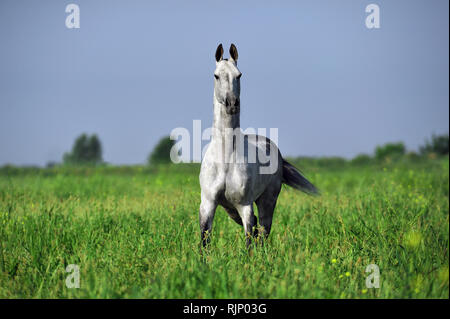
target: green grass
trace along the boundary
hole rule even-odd
[[[417,163],[359,166],[345,165],[340,167],[310,166],[302,170],[323,191],[321,196],[314,199],[284,186],[278,201],[271,235],[265,246],[246,251],[243,230],[229,218],[222,208],[217,210],[209,252],[202,257],[199,253],[198,209],[200,202],[200,190],[198,180],[199,165],[168,166],[150,170],[140,167],[71,169],[67,168],[12,170],[0,174],[0,298],[449,298],[449,171],[448,158]],[[65,285],[67,264],[77,264],[80,268],[81,288],[68,290]],[[370,264],[377,264],[380,269],[380,289],[367,289],[365,268]]]

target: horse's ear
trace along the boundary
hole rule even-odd
[[[229,52],[231,57],[234,61],[237,61],[238,59],[238,52],[236,46],[233,44],[231,44]]]
[[[219,45],[216,50],[215,56],[216,60],[216,62],[218,62],[222,60],[224,51],[223,48],[222,44],[219,44]]]

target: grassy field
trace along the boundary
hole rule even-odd
[[[271,235],[265,246],[246,251],[243,230],[229,218],[221,207],[216,213],[210,250],[202,257],[199,253],[198,209],[200,201],[199,165],[166,166],[156,168],[130,167],[26,169],[3,169],[0,173],[0,298],[449,298],[449,165],[448,158],[377,165],[298,165],[321,190],[323,195],[314,199],[284,186],[278,201]],[[70,289],[65,286],[67,264],[78,264],[80,271],[80,289]],[[375,263],[380,269],[380,288],[366,289],[366,267]]]

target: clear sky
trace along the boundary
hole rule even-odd
[[[388,142],[404,141],[408,149],[414,150],[434,133],[449,133],[449,4],[447,0],[363,1],[359,0],[257,1],[146,1],[104,0],[34,1],[0,0],[0,163],[45,165],[48,161],[61,161],[63,153],[71,149],[74,139],[83,132],[98,134],[103,144],[105,161],[116,164],[144,163],[149,153],[158,140],[176,127],[192,128],[192,121],[200,118],[204,129],[212,124],[214,53],[218,44],[223,43],[227,58],[230,44],[235,43],[239,52],[239,67],[243,75],[241,79],[241,127],[279,128],[278,144],[284,156],[343,156],[349,158],[359,153],[372,153],[376,145]],[[78,4],[81,12],[81,29],[67,29],[65,8],[68,3]],[[380,8],[380,29],[366,29],[366,5],[376,3]]]

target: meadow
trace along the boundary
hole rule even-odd
[[[271,235],[265,245],[246,250],[243,230],[229,218],[221,207],[216,211],[210,249],[202,255],[199,249],[198,207],[200,203],[199,166],[194,164],[122,167],[58,167],[43,169],[5,167],[0,170],[0,298],[449,298],[449,163],[447,157],[415,161],[410,160],[362,165],[313,161],[293,161],[321,191],[321,197],[311,197],[284,186],[275,211]],[[380,268],[380,288],[366,288],[366,266],[374,263]],[[65,282],[69,274],[65,270],[68,264],[77,264],[80,270],[80,288],[67,288]]]

